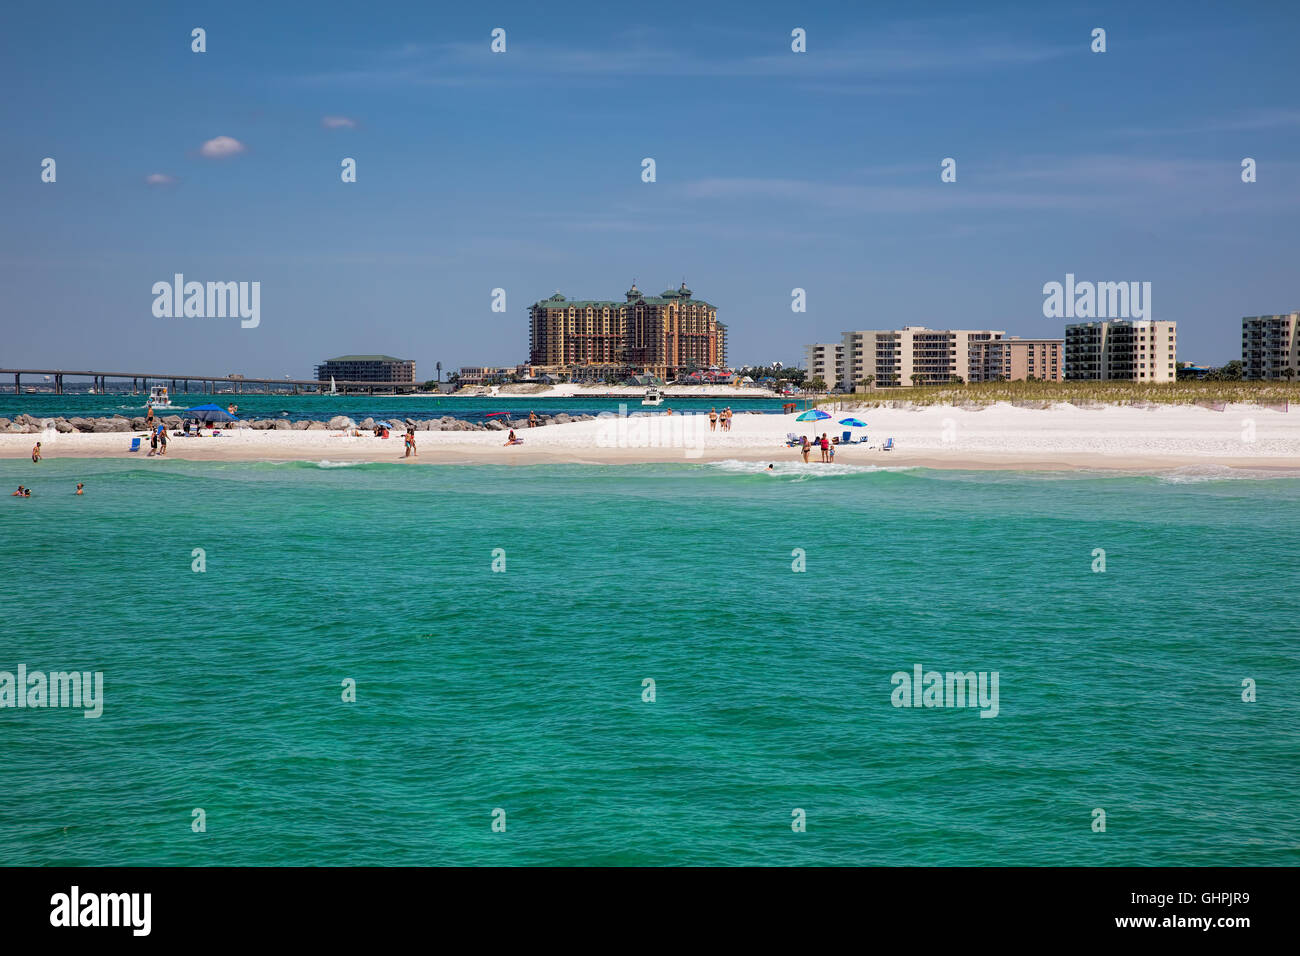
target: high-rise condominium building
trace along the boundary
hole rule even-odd
[[[1251,379],[1268,379],[1287,378],[1286,370],[1290,368],[1292,375],[1300,375],[1300,311],[1288,314],[1242,317],[1242,347],[1243,377]]]
[[[804,346],[805,356],[806,380],[810,382],[819,378],[823,381],[828,389],[840,386],[843,380],[844,346],[840,343],[823,343]]]
[[[1176,321],[1114,320],[1067,324],[1065,338],[1065,379],[1070,380],[1121,380],[1141,382],[1173,382],[1176,378]]]
[[[919,326],[905,326],[901,329],[851,331],[843,333],[840,386],[850,390],[870,375],[876,387],[910,386],[914,384],[945,384],[957,378],[970,382],[972,356],[984,360],[982,348],[987,343],[1001,339],[1005,332],[993,330],[934,330]]]
[[[646,297],[634,284],[622,302],[603,300],[569,300],[559,293],[530,307],[530,364],[554,371],[568,371],[577,378],[638,372],[670,379],[697,369],[726,366],[726,327],[717,321],[717,307],[694,297],[683,281],[681,288],[667,290],[657,297]]]

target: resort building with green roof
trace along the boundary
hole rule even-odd
[[[402,359],[387,355],[372,354],[368,355],[346,355],[326,360],[316,367],[316,379],[322,382],[332,378],[342,381],[357,382],[371,382],[379,384],[413,384],[415,380],[415,360]]]

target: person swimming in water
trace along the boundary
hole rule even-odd
[[[17,489],[11,496],[24,497],[24,486],[19,485]]]
[[[76,488],[75,495],[83,495],[84,483],[78,482]]]

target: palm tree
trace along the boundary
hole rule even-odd
[[[858,383],[864,390],[873,386],[874,379],[874,375],[865,375],[860,378]]]
[[[1295,374],[1295,370],[1289,366],[1282,369],[1281,374],[1286,378],[1289,384]]]
[[[922,384],[924,376],[920,373],[912,373],[910,377],[913,387],[918,387]]]

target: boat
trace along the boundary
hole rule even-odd
[[[643,406],[658,406],[662,404],[664,399],[662,394],[658,388],[652,386],[646,389],[641,404]]]
[[[331,375],[330,384],[330,390],[328,394],[332,396],[336,396],[339,394],[337,390],[335,382],[335,378]]]
[[[166,386],[159,385],[151,387],[149,398],[149,404],[156,408],[168,408],[172,407]]]

